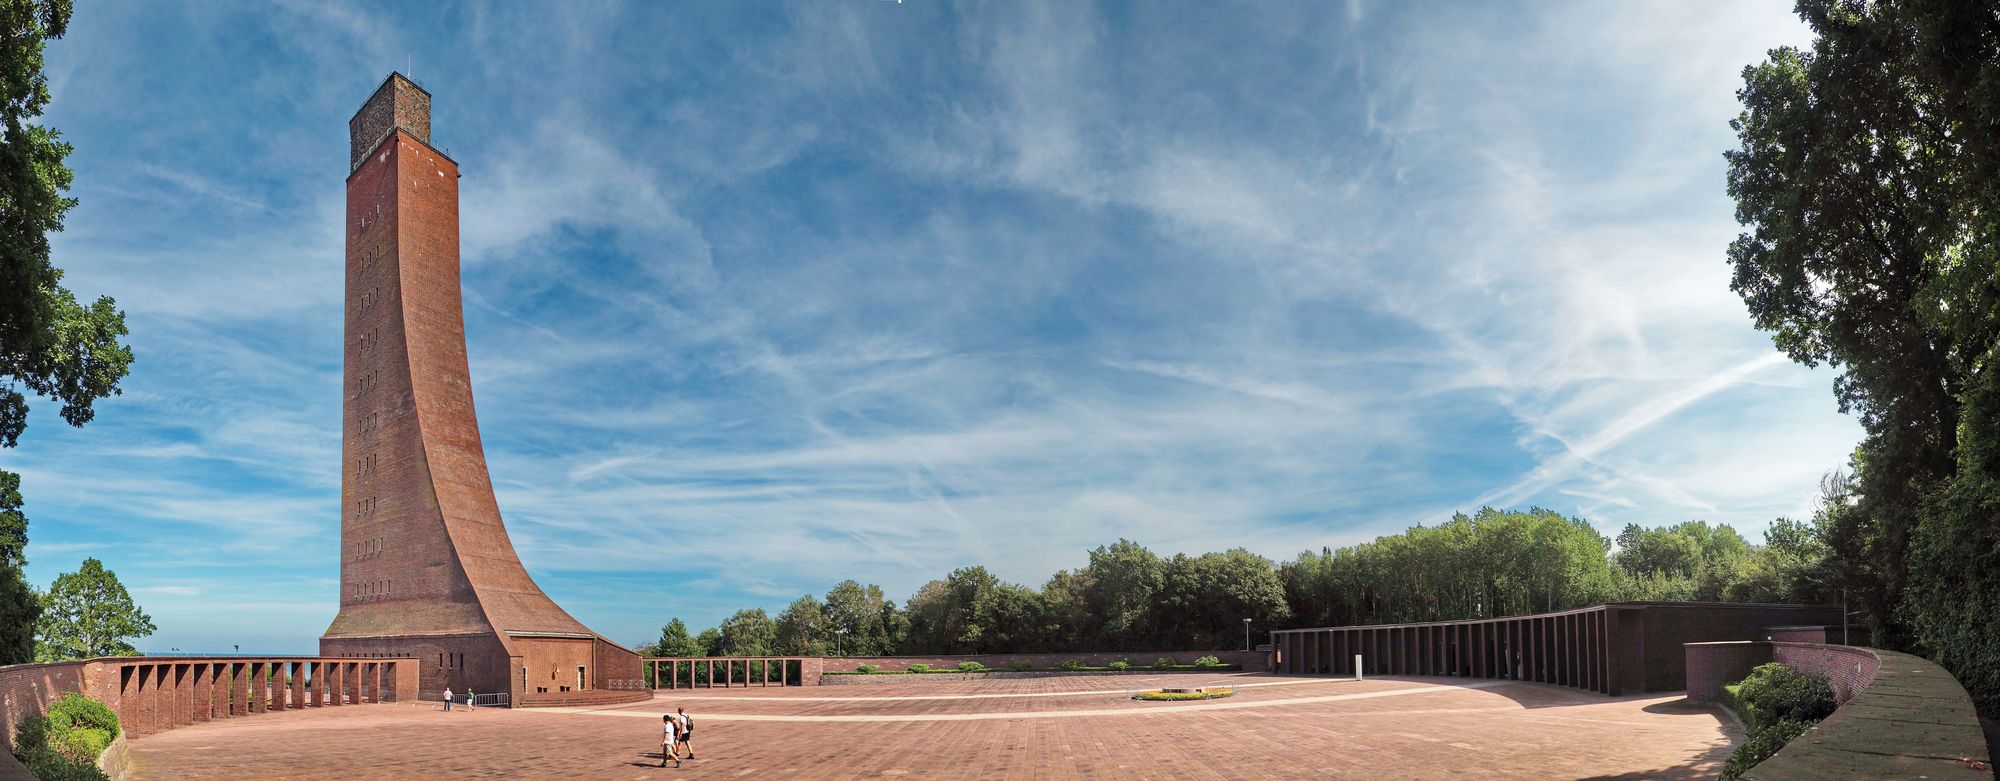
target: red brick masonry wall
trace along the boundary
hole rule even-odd
[[[1876,652],[1868,648],[1804,643],[1744,641],[1740,642],[1692,643],[1686,645],[1687,696],[1690,701],[1707,704],[1718,701],[1724,685],[1741,680],[1756,666],[1776,661],[1806,673],[1828,679],[1835,690],[1837,703],[1845,704],[1874,681],[1881,665]]]
[[[1773,660],[1806,673],[1828,679],[1835,690],[1837,702],[1844,705],[1877,679],[1882,660],[1870,649],[1846,646],[1800,643],[1771,643]]]
[[[1087,666],[1103,666],[1117,660],[1126,660],[1136,667],[1151,666],[1158,658],[1171,657],[1181,664],[1190,664],[1202,656],[1216,656],[1223,664],[1236,664],[1247,670],[1266,670],[1267,651],[1183,651],[1145,651],[1050,654],[1006,654],[872,657],[828,657],[824,659],[824,672],[855,672],[860,664],[870,664],[885,670],[902,670],[915,663],[927,664],[933,669],[951,669],[966,661],[974,661],[993,669],[1006,670],[1017,661],[1024,660],[1036,668],[1054,668],[1068,660],[1079,660]]]
[[[45,713],[49,704],[66,692],[82,690],[81,663],[57,663],[52,664],[31,664],[0,667],[0,748],[8,749],[0,752],[10,754],[17,725],[24,719]]]
[[[416,699],[417,670],[410,659],[295,657],[229,657],[207,658],[155,657],[117,657],[59,663],[0,667],[0,725],[5,731],[0,744],[9,747],[19,720],[46,712],[47,705],[67,691],[79,691],[109,706],[118,715],[124,732],[132,738],[199,722],[297,708]]]

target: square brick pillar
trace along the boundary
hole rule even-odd
[[[253,670],[250,677],[251,689],[251,712],[260,714],[270,711],[270,665],[266,662],[260,662],[253,663]]]
[[[292,663],[284,661],[279,661],[269,665],[270,669],[269,675],[271,680],[269,707],[267,709],[273,711],[282,711],[290,707],[298,707],[294,704],[289,702],[289,686],[288,673]]]
[[[172,726],[182,726],[191,725],[194,721],[193,673],[191,664],[172,664],[174,707],[172,713]]]
[[[308,706],[306,683],[308,662],[304,661],[290,662],[289,697],[292,708],[304,708]]]
[[[361,676],[360,663],[356,662],[343,663],[344,671],[343,677],[346,684],[345,692],[347,704],[358,704],[362,703],[361,694]]]
[[[212,684],[210,676],[212,664],[199,662],[191,667],[192,721],[198,723],[209,721],[212,716]]]

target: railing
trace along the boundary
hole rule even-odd
[[[475,706],[511,707],[511,693],[494,693],[492,694],[475,694],[471,704]]]

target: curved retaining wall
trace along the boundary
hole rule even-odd
[[[82,662],[29,664],[0,667],[0,781],[33,778],[12,756],[12,745],[17,725],[24,719],[45,713],[49,705],[65,692],[82,690],[83,685]]]
[[[1687,643],[1688,700],[1712,704],[1724,684],[1739,680],[1757,665],[1773,660],[1832,681],[1840,707],[1827,719],[1743,776],[1754,781],[1791,781],[1795,779],[1868,778],[1992,779],[1991,753],[1969,695],[1947,671],[1932,662],[1907,654],[1859,647],[1775,642]]]

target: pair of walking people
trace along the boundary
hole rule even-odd
[[[452,711],[454,702],[454,693],[448,686],[444,691],[442,697],[444,705],[444,710],[448,712]],[[469,710],[476,708],[476,695],[469,689],[465,692],[466,705]]]
[[[680,767],[682,759],[680,753],[684,747],[686,751],[686,759],[693,759],[691,739],[693,730],[692,718],[686,714],[684,708],[677,707],[675,714],[662,714],[663,724],[661,738],[661,767],[665,767],[669,757],[673,760],[676,768]]]

